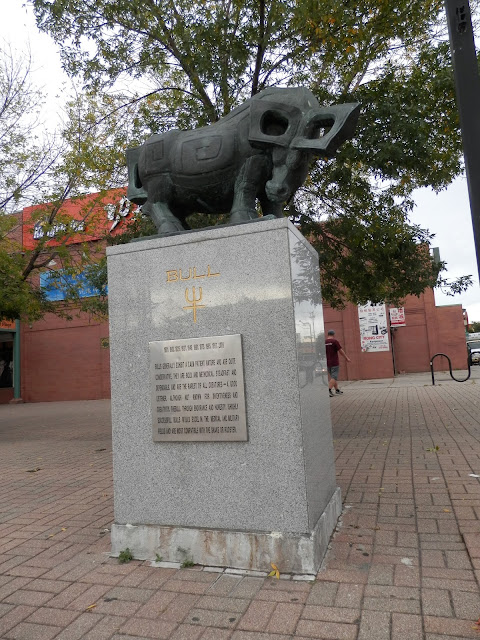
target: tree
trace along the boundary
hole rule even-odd
[[[14,319],[20,317],[36,320],[49,310],[70,317],[71,305],[51,305],[40,286],[39,273],[46,272],[69,279],[68,300],[78,304],[80,285],[78,275],[99,258],[92,243],[82,242],[68,246],[74,235],[77,240],[88,239],[98,226],[98,218],[105,216],[104,204],[110,199],[109,189],[125,185],[125,170],[122,165],[126,141],[133,138],[129,119],[115,117],[115,100],[107,95],[96,99],[90,94],[78,95],[66,104],[64,125],[50,138],[44,133],[40,112],[44,94],[31,83],[31,60],[26,56],[15,58],[7,48],[0,52],[0,84],[2,100],[0,107],[0,318]],[[22,225],[26,221],[39,230],[35,247],[25,247],[22,242]],[[30,220],[25,221],[11,212],[32,205]],[[65,205],[72,199],[77,202],[80,214],[73,220]]]
[[[25,202],[44,182],[57,157],[54,141],[45,137],[41,139],[39,131],[41,126],[40,114],[44,99],[43,93],[31,83],[31,59],[28,54],[16,57],[7,45],[0,49],[0,213],[9,213],[14,211],[20,202]]]
[[[20,225],[14,216],[0,215],[0,318],[13,320],[21,315],[35,319],[41,316],[40,310],[46,306],[46,300],[39,289],[32,289],[29,283],[22,278],[23,262],[21,247],[21,243],[13,237],[15,227]]]
[[[439,282],[449,285],[441,274],[446,265],[438,265],[418,246],[431,240],[430,233],[409,223],[413,190],[426,185],[440,190],[462,171],[461,144],[442,0],[324,0],[320,3],[309,0],[115,0],[32,0],[39,28],[51,34],[61,47],[65,69],[94,90],[114,92],[119,82],[147,83],[148,90],[138,108],[138,133],[143,126],[153,133],[174,127],[189,128],[214,122],[248,97],[271,85],[307,85],[324,104],[359,100],[363,110],[354,140],[344,145],[334,160],[320,160],[313,168],[310,179],[289,204],[288,213],[314,241],[322,256],[321,268],[326,298],[337,306],[348,300],[358,302],[386,300],[393,302]],[[453,290],[465,288],[469,278],[453,283]]]
[[[14,319],[23,315],[33,318],[40,317],[42,308],[47,307],[45,297],[39,289],[33,289],[23,276],[25,262],[21,239],[21,218],[10,214],[23,203],[28,202],[36,189],[42,189],[49,173],[55,163],[56,155],[53,144],[46,139],[41,140],[38,132],[40,123],[39,116],[44,97],[42,92],[31,83],[31,59],[27,54],[16,58],[9,47],[5,46],[0,50],[0,318]]]

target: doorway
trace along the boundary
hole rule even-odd
[[[0,388],[4,389],[13,387],[13,355],[14,333],[2,333],[0,335]]]

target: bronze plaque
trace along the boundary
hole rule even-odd
[[[248,441],[246,414],[241,334],[150,342],[150,361],[153,440],[165,442],[214,441]]]

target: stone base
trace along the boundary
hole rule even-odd
[[[155,525],[123,525],[113,524],[111,532],[112,548],[112,556],[117,557],[124,549],[129,548],[135,558],[142,560],[155,560],[157,554],[166,562],[182,562],[189,560],[201,565],[223,567],[259,571],[271,571],[271,562],[275,563],[282,574],[317,574],[342,508],[340,488],[337,488],[312,532],[308,534],[300,534],[284,532],[255,532],[202,529]]]
[[[324,328],[317,252],[286,218],[240,225],[108,247],[108,263],[114,477],[114,525],[112,529],[112,552],[115,557],[128,547],[136,558],[182,563],[187,560],[201,565],[255,571],[270,571],[272,561],[282,573],[316,574],[340,512],[340,495],[336,483],[328,386],[314,373],[316,359],[324,360]],[[150,343],[199,340],[207,352],[212,337],[241,335],[247,440],[225,441],[219,438],[185,441],[158,441],[153,439],[153,427],[158,427],[156,391],[174,391],[168,383],[159,389],[153,374]],[[177,372],[178,387],[168,398],[179,420],[183,407],[182,394],[189,395],[187,377]],[[208,408],[214,421],[219,421],[214,402]],[[189,308],[194,290],[199,306]]]

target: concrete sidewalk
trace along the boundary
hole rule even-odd
[[[450,380],[448,374],[437,374],[434,388],[429,373],[386,380],[343,383],[344,395],[331,399],[338,480],[344,499],[344,513],[317,581],[308,582],[284,576],[279,580],[237,572],[152,567],[146,562],[133,561],[125,565],[108,557],[112,502],[110,417],[108,401],[50,403],[0,406],[0,638],[7,640],[145,639],[172,638],[176,640],[285,640],[292,637],[338,640],[457,640],[480,637],[475,622],[480,617],[480,477],[480,452],[480,367],[471,380],[461,384]]]

